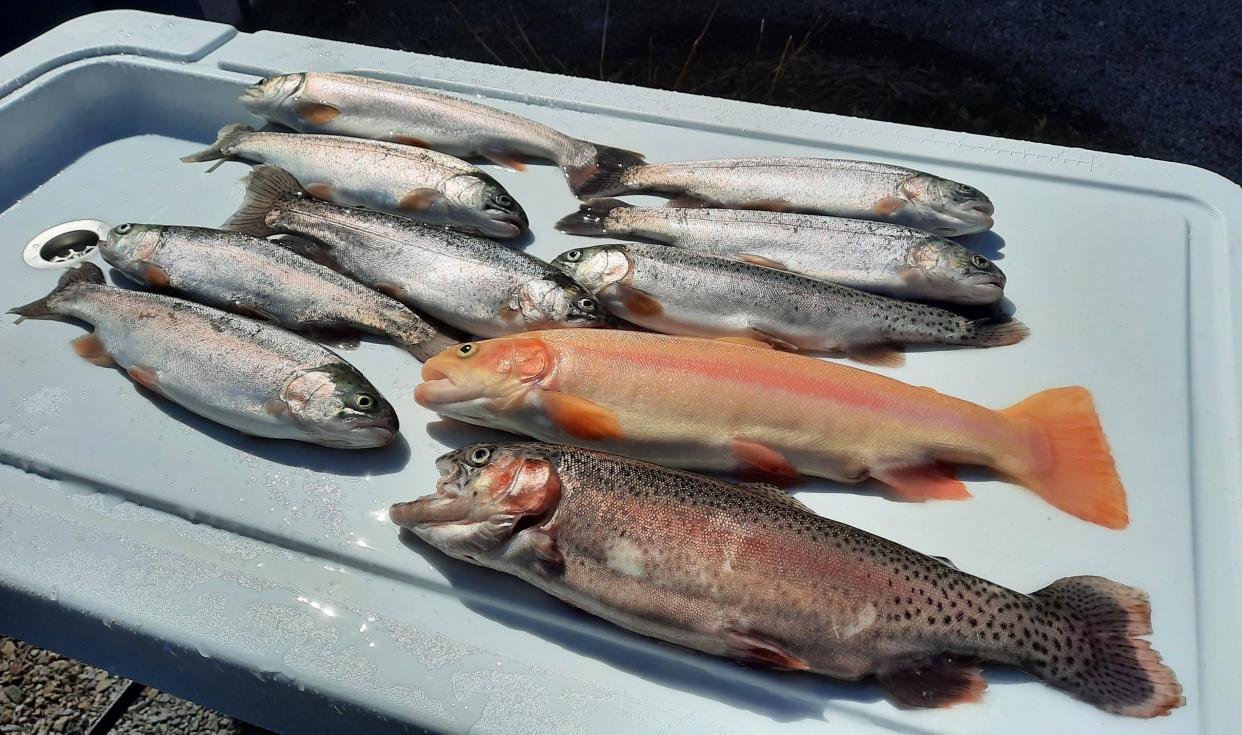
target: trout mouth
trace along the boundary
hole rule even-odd
[[[521,214],[513,213],[503,213],[505,214],[493,215],[493,219],[516,227],[520,231],[524,231],[529,225],[527,217]]]
[[[967,277],[969,285],[976,288],[994,288],[1002,291],[1007,282],[1007,277],[1003,274],[997,274],[981,273],[971,275]]]
[[[994,206],[990,201],[978,200],[963,205],[962,209],[966,212],[974,213],[978,216],[990,218],[994,215],[995,211]]]
[[[1000,300],[1004,296],[1003,283],[982,281],[968,283],[962,290],[961,303],[972,304],[992,304]]]
[[[480,393],[475,387],[457,384],[452,376],[443,370],[429,363],[423,366],[422,373],[423,382],[416,386],[414,393],[414,399],[420,405],[427,408],[433,408],[439,405],[451,404],[479,397]]]
[[[954,210],[953,215],[962,222],[973,227],[977,227],[979,232],[992,228],[994,224],[994,207],[990,201],[976,201],[958,205]]]
[[[395,419],[384,419],[350,428],[345,442],[365,447],[374,446],[383,446],[389,444],[395,439],[397,431]]]
[[[414,530],[465,523],[470,503],[463,495],[464,485],[468,478],[456,462],[446,457],[442,457],[435,462],[440,475],[436,485],[436,492],[410,501],[393,505],[390,509],[390,519],[400,526]]]
[[[504,215],[489,215],[490,226],[483,228],[478,228],[478,232],[484,236],[506,238],[516,237],[525,232],[528,225],[523,219],[513,215],[506,214]]]

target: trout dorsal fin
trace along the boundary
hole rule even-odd
[[[736,487],[761,498],[797,509],[809,513],[815,512],[799,500],[793,495],[772,484],[757,482],[736,483]]]

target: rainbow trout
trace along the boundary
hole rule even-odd
[[[778,669],[809,671],[851,681],[873,676],[900,706],[938,707],[979,700],[986,686],[980,663],[1015,665],[1054,687],[1109,712],[1136,717],[1162,716],[1185,701],[1175,676],[1141,635],[1151,632],[1148,598],[1142,591],[1096,576],[1066,577],[1027,595],[962,572],[947,562],[817,515],[791,496],[770,485],[735,484],[589,450],[536,443],[475,444],[439,457],[437,493],[390,508],[391,519],[450,556],[514,575],[568,603],[632,631],[711,654]]]

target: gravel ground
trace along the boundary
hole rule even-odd
[[[105,671],[46,650],[38,649],[11,638],[0,636],[0,733],[18,733],[22,735],[77,734],[85,731],[128,684],[128,680],[113,676]],[[166,693],[147,688],[110,732],[116,735],[263,735],[265,731]]]

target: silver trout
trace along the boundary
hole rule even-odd
[[[897,347],[920,344],[990,347],[1019,343],[1029,331],[1016,319],[1001,323],[967,318],[934,306],[907,302],[842,286],[790,272],[658,244],[628,243],[573,249],[557,257],[552,263],[590,291],[613,314],[640,326],[666,334],[753,339],[787,351],[842,352],[861,363],[900,365],[903,357]]]
[[[281,233],[305,238],[289,246],[439,321],[475,335],[500,336],[536,329],[610,326],[612,319],[590,294],[557,269],[535,257],[484,238],[427,226],[385,213],[342,207],[309,198],[291,175],[275,166],[259,166],[248,176],[246,197],[240,209],[223,227],[258,237]]]
[[[182,161],[240,160],[252,164],[274,164],[292,173],[315,198],[343,205],[363,207],[497,238],[514,238],[527,230],[528,220],[521,206],[494,178],[472,165],[448,155],[399,144],[337,136],[256,131],[242,124],[232,124],[221,129],[216,142],[205,150],[182,157]]]
[[[100,366],[122,366],[135,382],[197,414],[250,435],[297,440],[339,448],[369,448],[390,444],[398,433],[398,419],[392,406],[356,369],[329,349],[283,329],[173,297],[107,286],[100,268],[87,263],[64,273],[55,289],[46,297],[9,311],[24,319],[76,318],[90,324],[95,330],[72,341],[73,348],[82,357]]]
[[[943,707],[980,700],[986,685],[980,663],[1019,667],[1049,685],[1108,712],[1135,717],[1158,717],[1185,703],[1177,678],[1143,636],[1151,632],[1149,603],[1143,591],[1096,576],[1065,577],[1027,595],[963,572],[947,562],[816,514],[793,497],[767,484],[736,484],[593,451],[546,443],[474,444],[439,457],[437,493],[390,507],[391,519],[437,549],[456,558],[513,575],[570,604],[636,633],[758,666],[812,672],[850,681],[874,677],[896,704],[911,707]]]
[[[249,111],[272,122],[304,132],[325,133],[381,140],[427,148],[463,158],[481,156],[497,164],[524,171],[527,157],[554,161],[565,173],[574,192],[589,186],[594,179],[608,176],[622,168],[644,162],[641,154],[573,138],[548,126],[490,106],[416,86],[339,73],[305,72],[268,77],[248,87],[239,100]]]
[[[422,361],[461,340],[442,334],[401,303],[268,240],[231,232],[199,227],[167,226],[126,223],[113,228],[99,249],[104,259],[131,279],[150,288],[173,291],[200,303],[272,322],[289,329],[314,333],[356,331],[386,336]]]
[[[649,192],[675,193],[669,207],[717,207],[797,212],[890,222],[922,229],[946,237],[986,231],[992,227],[994,208],[988,197],[973,187],[904,167],[867,161],[785,157],[757,157],[732,159],[646,164],[620,169],[608,177],[600,177],[579,196],[590,197]]]
[[[555,224],[558,230],[577,235],[631,239],[644,238],[680,248],[802,274],[846,286],[898,298],[989,305],[1003,298],[1006,276],[995,263],[953,241],[904,225],[836,217],[753,210],[636,207],[615,199],[593,199]]]

